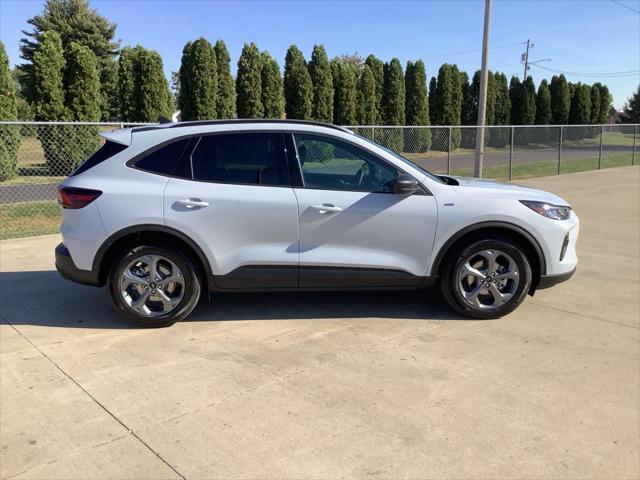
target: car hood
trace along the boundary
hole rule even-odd
[[[475,196],[487,198],[512,198],[518,200],[533,200],[546,202],[558,205],[569,205],[566,201],[553,193],[524,186],[492,180],[467,177],[450,176],[459,184],[451,187],[458,193],[465,196]]]

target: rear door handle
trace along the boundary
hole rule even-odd
[[[199,199],[195,199],[189,198],[190,199],[179,200],[175,202],[175,204],[182,207],[191,208],[204,208],[209,206],[209,203],[205,201],[200,201]]]
[[[321,205],[314,205],[310,206],[310,210],[311,209],[318,212],[322,214],[333,213],[337,213],[342,211],[342,208],[334,205],[332,204],[323,204]]]

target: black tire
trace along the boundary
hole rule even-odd
[[[447,257],[440,282],[441,291],[448,304],[459,313],[476,319],[489,319],[502,317],[516,309],[524,300],[530,289],[532,280],[532,272],[530,264],[526,255],[522,248],[512,241],[504,237],[498,236],[487,236],[480,238],[474,238],[460,245]],[[498,250],[504,252],[512,258],[518,268],[519,282],[515,288],[510,299],[502,305],[487,309],[472,305],[463,297],[458,285],[458,273],[466,261],[475,255],[486,250]]]
[[[107,284],[110,299],[116,310],[129,320],[142,327],[151,328],[167,327],[187,317],[197,305],[201,292],[201,283],[198,273],[198,269],[190,257],[175,247],[167,245],[140,245],[130,249],[117,259],[108,275]],[[166,258],[175,264],[183,273],[184,283],[184,291],[181,301],[168,313],[152,317],[146,316],[132,309],[125,301],[120,291],[120,278],[128,264],[137,258],[144,255],[158,255]]]

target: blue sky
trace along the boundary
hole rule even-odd
[[[456,63],[471,74],[479,67],[484,3],[479,0],[421,1],[282,1],[272,2],[264,1],[92,0],[91,5],[118,25],[116,36],[126,45],[139,44],[159,51],[164,61],[166,74],[179,68],[182,47],[187,41],[203,36],[213,42],[221,37],[230,49],[233,72],[244,42],[255,42],[261,50],[268,50],[283,65],[286,49],[292,43],[297,44],[308,58],[314,43],[324,44],[330,57],[355,52],[363,56],[373,53],[386,61],[397,56],[404,64],[407,60],[424,59],[429,77],[434,75],[442,63]],[[489,61],[491,69],[522,76],[523,70],[519,62],[527,37],[535,44],[530,56],[531,60],[552,58],[542,66],[567,72],[588,73],[608,73],[640,69],[640,15],[631,10],[640,10],[640,0],[599,0],[567,1],[541,0],[494,0]],[[5,44],[12,65],[20,62],[18,44],[27,19],[42,10],[43,0],[0,0],[0,37]],[[621,107],[640,82],[640,74],[625,77],[601,78],[567,75],[570,81],[592,83],[600,81],[610,86],[617,109]],[[532,67],[531,72],[537,85],[542,78],[549,78],[554,73]]]

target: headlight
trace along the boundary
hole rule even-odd
[[[571,206],[560,206],[547,203],[543,202],[520,200],[521,203],[538,213],[548,218],[556,220],[565,220],[569,218],[571,210]]]

